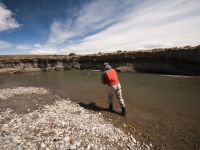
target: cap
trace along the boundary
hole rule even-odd
[[[107,62],[105,62],[104,65],[105,66],[109,65],[109,63]]]

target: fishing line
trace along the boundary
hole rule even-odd
[[[87,77],[86,75],[85,80],[88,80],[91,74],[91,71],[93,70],[88,69],[87,72]],[[101,79],[99,78],[96,78],[91,80],[95,81],[99,81]]]

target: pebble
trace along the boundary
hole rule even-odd
[[[76,144],[72,144],[74,145],[70,145],[70,149],[74,150],[75,148],[76,150]]]
[[[27,142],[26,144],[27,146],[31,146],[31,142]]]
[[[16,140],[16,143],[20,144],[22,141],[23,140],[18,139],[20,140]]]
[[[13,146],[12,145],[8,145],[6,149],[9,150],[13,150]]]
[[[64,141],[68,143],[70,138],[67,136],[64,138]]]
[[[152,147],[153,147],[152,143],[150,143],[149,146]]]
[[[89,150],[91,147],[91,145],[88,145],[87,148],[87,150]]]
[[[43,143],[41,143],[41,148],[45,148],[47,146]]]

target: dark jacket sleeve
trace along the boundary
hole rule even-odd
[[[103,70],[101,77],[101,82],[104,84],[106,84],[106,80],[105,76],[106,72],[104,71]]]

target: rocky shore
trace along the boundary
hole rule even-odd
[[[84,69],[91,69],[95,70],[102,69],[102,65],[104,61],[111,63],[113,67],[122,72],[133,72],[156,73],[162,74],[183,75],[200,75],[200,46],[192,47],[187,46],[180,48],[174,48],[156,49],[145,51],[128,51],[128,52],[120,50],[114,53],[108,53],[102,54],[102,53],[91,55],[87,55],[81,56],[77,55],[69,56],[68,55],[56,56],[58,55],[50,56],[0,56],[0,74],[11,73],[15,73],[37,71],[51,71],[55,70]]]
[[[54,99],[55,99],[55,103],[51,105],[44,105],[39,109],[34,110],[30,110],[26,113],[16,113],[14,109],[8,108],[0,109],[0,149],[14,149],[18,150],[25,149],[42,149],[46,150],[51,149],[60,149],[64,150],[71,149],[86,149],[91,150],[96,149],[100,150],[109,149],[150,149],[149,146],[138,142],[131,134],[127,134],[120,129],[108,122],[102,117],[101,113],[98,113],[84,109],[79,105],[73,102],[68,99],[64,99],[56,95],[52,94],[49,90],[44,88],[30,87],[15,87],[17,88],[0,89],[0,101],[8,101],[15,98],[16,94],[21,97],[26,97],[31,95],[35,95],[35,99],[39,99],[43,95],[48,99],[49,96]]]

